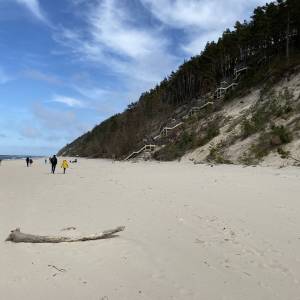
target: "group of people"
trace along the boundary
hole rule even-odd
[[[56,155],[53,155],[53,156],[49,158],[49,161],[51,165],[51,173],[54,174],[55,172],[56,167],[58,162]],[[67,169],[69,166],[68,162],[66,161],[68,160],[63,160],[62,164],[61,165],[62,170],[63,168],[63,173],[65,174]]]
[[[51,156],[53,157],[49,157],[49,162],[51,165],[51,173],[54,174],[56,169],[57,163],[58,165],[58,160],[56,156],[56,155]],[[67,160],[63,160],[62,164],[61,165],[62,170],[63,168],[63,173],[65,174],[67,169],[69,166]],[[27,157],[26,160],[27,167],[29,167],[33,162],[33,160],[31,158]],[[45,159],[45,164],[47,163],[47,159]]]
[[[31,158],[27,157],[26,160],[27,167],[31,166],[33,164],[33,160]]]

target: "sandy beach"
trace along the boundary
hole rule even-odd
[[[58,174],[50,175],[50,166],[38,159],[31,168],[25,168],[25,161],[4,161],[0,167],[0,299],[11,300],[28,299],[32,300],[75,299],[114,300],[157,299],[258,300],[295,300],[300,298],[300,169],[294,168],[279,169],[275,168],[195,165],[188,163],[160,163],[152,162],[130,163],[80,159],[78,164],[71,164],[65,176],[59,167]],[[4,241],[12,229],[19,227],[25,233],[62,235],[91,234],[120,225],[127,227],[117,238],[96,241],[55,244],[17,244]],[[63,230],[68,227],[77,229]]]

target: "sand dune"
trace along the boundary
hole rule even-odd
[[[33,168],[26,168],[23,161],[4,161],[0,167],[0,299],[10,300],[21,299],[93,299],[97,300],[112,299],[202,299],[219,300],[300,299],[300,170],[295,168],[277,169],[273,168],[226,166],[212,167],[187,163],[113,163],[109,161],[81,159],[79,163],[72,165],[66,174],[49,175],[49,166],[40,161],[35,161]],[[88,234],[119,226],[125,225],[127,229],[114,239],[73,243],[49,244],[16,244],[4,241],[11,230],[20,227],[24,232],[47,235]]]

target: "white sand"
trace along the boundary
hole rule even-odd
[[[245,300],[276,299],[285,300],[300,299],[300,169],[291,168],[285,169],[226,166],[211,167],[186,163],[114,163],[98,160],[80,160],[79,164],[71,166],[66,175],[58,174],[52,175],[42,161],[35,161],[33,168],[26,168],[23,161],[2,162],[0,173],[0,299],[10,300],[19,299],[42,300],[65,299],[110,299],[162,299]],[[63,227],[76,226],[74,233],[93,233],[119,225],[126,225],[126,230],[118,238],[89,242],[54,244],[15,244],[4,241],[10,230],[20,226],[23,232],[42,234],[58,234]],[[66,270],[61,273],[49,264]]]

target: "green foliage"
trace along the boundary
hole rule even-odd
[[[220,134],[220,127],[218,118],[208,123],[207,127],[202,134],[201,138],[198,139],[197,146],[199,147],[204,145],[211,141],[212,139]]]
[[[193,148],[197,145],[197,140],[195,135],[184,132],[176,141],[175,143],[170,143],[168,144],[160,150],[156,152],[155,151],[154,157],[155,159],[163,161],[171,161],[177,159],[181,157],[185,154],[185,152]]]
[[[267,116],[268,118],[268,113],[265,109],[265,105],[263,108],[257,110],[250,119],[245,119],[242,123],[241,125],[242,129],[242,137],[245,138],[249,137],[249,136],[262,130],[264,130],[265,126],[268,121]]]
[[[252,120],[245,119],[241,124],[242,130],[242,137],[245,138],[246,138],[257,132],[259,130],[256,127],[254,122],[252,122]]]
[[[282,126],[277,126],[273,125],[271,129],[271,135],[279,138],[281,144],[286,144],[291,142],[292,140],[292,136],[290,132],[288,131],[286,127]]]
[[[213,162],[219,164],[231,164],[233,163],[229,160],[224,158],[222,151],[224,147],[224,146],[222,142],[215,145],[211,145],[209,149],[209,154],[207,158],[208,161]]]
[[[259,139],[257,143],[253,145],[252,146],[250,149],[250,153],[253,155],[256,160],[260,161],[261,159],[269,154],[272,148],[270,141],[269,136],[265,134],[262,134]]]
[[[277,151],[280,156],[282,159],[286,159],[290,157],[290,151],[286,151],[281,148],[278,148]]]
[[[286,152],[280,148],[281,145],[286,144],[292,141],[292,136],[290,132],[283,126],[272,126],[270,131],[261,133],[257,142],[252,145],[247,153],[246,153],[240,158],[240,162],[246,164],[246,165],[258,163],[261,159],[268,155],[271,151],[277,148],[277,152],[281,155],[282,158],[287,158],[290,152]]]
[[[289,114],[294,110],[292,106],[291,101],[293,97],[289,90],[285,89],[284,91],[279,93],[278,95],[274,95],[274,93],[270,93],[264,97],[269,98],[264,101],[263,102],[263,98],[254,109],[254,113],[250,119],[244,119],[241,124],[242,134],[242,138],[246,138],[257,132],[263,131],[266,129],[266,125],[274,118],[287,118]]]
[[[177,159],[182,156],[183,153],[180,150],[175,144],[168,144],[168,145],[159,150],[154,153],[154,159],[161,161],[172,161]]]
[[[257,163],[257,161],[247,152],[245,153],[243,153],[241,157],[239,159],[239,163],[243,165],[249,166],[252,165],[256,165]]]

